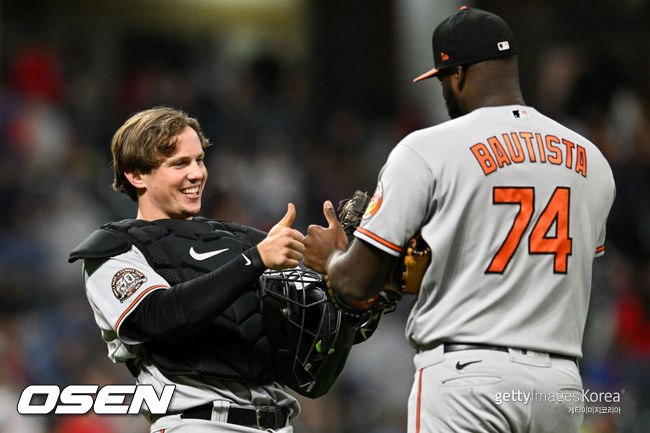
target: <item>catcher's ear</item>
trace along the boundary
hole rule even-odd
[[[140,171],[135,171],[131,172],[124,172],[124,175],[129,182],[136,188],[145,188],[146,186],[144,181],[143,176]]]

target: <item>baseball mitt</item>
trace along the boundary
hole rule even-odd
[[[424,274],[431,261],[431,249],[419,233],[408,241],[406,249],[394,266],[383,290],[379,293],[378,298],[373,300],[373,309],[378,310],[392,310],[404,294],[418,295]],[[356,190],[352,198],[340,201],[338,209],[339,220],[348,238],[352,237],[354,232],[360,223],[366,208],[370,200],[370,196],[365,192]]]
[[[418,295],[424,274],[431,261],[431,249],[419,233],[408,241],[406,251],[400,257],[391,271],[385,290],[392,291],[402,294],[409,294]]]
[[[366,208],[371,197],[365,192],[360,190],[356,190],[352,198],[340,201],[337,211],[339,215],[338,219],[342,226],[348,238],[352,237],[354,232],[360,223]]]

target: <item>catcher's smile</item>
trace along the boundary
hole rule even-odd
[[[180,190],[181,193],[188,196],[200,196],[200,186],[196,186],[185,188]]]

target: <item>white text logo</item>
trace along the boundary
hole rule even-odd
[[[165,385],[159,398],[152,385],[106,385],[100,388],[96,385],[70,385],[61,389],[56,385],[31,385],[24,389],[19,399],[17,409],[19,414],[87,414],[91,409],[97,414],[138,414],[145,403],[147,411],[153,414],[165,414],[169,405],[175,389],[175,385]],[[131,396],[130,403],[125,402],[126,396]]]

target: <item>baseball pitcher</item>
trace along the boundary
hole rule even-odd
[[[427,243],[431,256],[405,327],[408,343],[416,348],[414,381],[408,403],[408,432],[579,432],[582,421],[581,382],[578,365],[589,300],[593,259],[604,253],[606,219],[616,194],[611,168],[597,147],[589,140],[525,104],[519,86],[517,64],[518,43],[507,24],[495,14],[465,6],[436,27],[432,39],[435,68],[414,80],[437,77],[452,121],[409,134],[392,151],[379,174],[377,187],[349,246],[329,200],[323,205],[328,227],[310,226],[305,242],[304,264],[327,275],[328,285],[344,303],[373,304],[395,266],[403,260],[409,240],[418,235]]]

